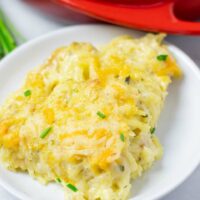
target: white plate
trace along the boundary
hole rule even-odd
[[[156,133],[159,137],[164,147],[164,155],[163,159],[155,164],[154,167],[138,180],[134,182],[130,200],[150,200],[157,199],[172,190],[187,178],[197,166],[200,160],[200,82],[200,73],[197,67],[190,58],[175,46],[168,45],[183,70],[184,76],[181,80],[175,80],[169,88],[169,95],[167,98],[164,109],[161,116]],[[4,59],[0,64],[0,103],[2,103],[6,96],[11,92],[15,90],[20,86],[25,75],[30,69],[43,62],[55,48],[71,43],[73,41],[85,41],[90,42],[96,45],[104,43],[116,36],[124,34],[129,34],[135,36],[143,35],[143,33],[127,29],[114,26],[100,25],[82,25],[67,28],[46,35],[27,43],[19,48]],[[62,188],[53,183],[45,187],[24,173],[14,173],[6,170],[0,166],[0,183],[13,194],[19,198],[25,200],[31,199],[38,200],[55,200],[64,199]]]

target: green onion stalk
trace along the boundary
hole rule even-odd
[[[17,46],[19,44],[25,41],[25,39],[20,35],[12,24],[2,11],[1,9],[0,12],[0,59],[2,58],[9,53],[14,50]],[[18,38],[18,42],[17,40]]]
[[[0,44],[0,59],[4,56],[4,52],[2,46]]]
[[[14,49],[16,48],[16,43],[13,37],[4,23],[4,22],[1,18],[0,21],[0,42],[3,56],[9,53]]]

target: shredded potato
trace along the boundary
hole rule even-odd
[[[122,36],[99,48],[95,48],[91,44],[75,42],[68,46],[57,49],[45,63],[28,74],[23,86],[9,97],[0,109],[0,142],[1,162],[10,169],[26,171],[43,183],[47,183],[51,181],[57,181],[66,191],[66,200],[127,200],[131,186],[131,180],[137,178],[157,160],[162,156],[162,148],[155,134],[155,127],[167,93],[167,89],[172,77],[179,77],[181,73],[174,59],[165,45],[161,44],[163,38],[162,34],[157,35],[150,34],[139,39],[126,36]]]

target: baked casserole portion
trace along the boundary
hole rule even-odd
[[[96,48],[88,43],[81,43],[75,42],[68,46],[57,49],[52,54],[42,65],[34,69],[28,74],[22,87],[11,95],[0,108],[0,151],[1,161],[8,169],[18,171],[26,171],[33,177],[44,183],[55,181],[62,186],[66,192],[66,200],[124,200],[128,198],[131,186],[131,180],[136,179],[158,159],[162,156],[162,148],[155,134],[157,123],[167,92],[167,88],[173,77],[178,77],[181,73],[173,57],[162,42],[163,38],[162,34],[157,35],[149,34],[139,39],[128,36],[118,37],[102,47]]]

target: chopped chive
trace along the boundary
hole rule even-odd
[[[96,113],[100,118],[104,119],[106,116],[105,114],[99,111]]]
[[[148,116],[148,114],[146,114],[141,116],[144,118],[147,118]]]
[[[124,134],[122,133],[120,133],[120,137],[121,141],[123,141],[124,143],[125,139]]]
[[[128,76],[125,78],[125,81],[128,85],[130,82],[131,78],[132,77]]]
[[[155,130],[156,130],[155,127],[151,127],[150,129],[150,133],[153,134],[154,134]]]
[[[43,138],[41,139],[45,138],[52,129],[52,127],[50,127],[46,129],[41,133],[40,138]]]
[[[168,56],[169,55],[162,54],[157,56],[157,60],[162,61],[166,61],[166,60]]]
[[[75,186],[71,184],[67,184],[66,186],[70,189],[75,192],[79,191],[78,190]]]
[[[73,89],[73,92],[78,93],[78,89],[76,88],[77,89]]]
[[[119,165],[120,170],[123,172],[125,169],[126,168],[122,165]]]
[[[60,178],[56,178],[56,180],[59,184],[60,183],[62,182]]]
[[[29,96],[31,95],[31,90],[27,90],[24,92],[24,96],[28,97]]]

